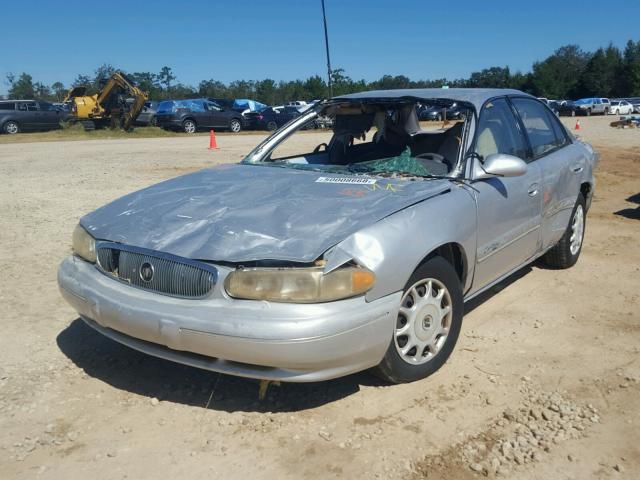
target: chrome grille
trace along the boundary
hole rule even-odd
[[[210,265],[184,258],[151,250],[107,242],[100,242],[97,246],[97,260],[99,269],[123,282],[148,290],[168,295],[189,298],[197,298],[206,296],[213,288],[217,280],[217,269]]]

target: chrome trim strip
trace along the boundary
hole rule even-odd
[[[507,242],[501,245],[482,257],[477,259],[477,263],[481,263],[493,255],[499,252],[510,245],[536,230],[541,227],[540,223],[524,232]]]

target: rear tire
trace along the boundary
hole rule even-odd
[[[233,118],[230,122],[229,126],[229,130],[234,133],[239,133],[242,129],[242,125],[239,119]]]
[[[267,130],[270,131],[275,131],[277,128],[277,123],[274,121],[269,121],[266,126]]]
[[[398,314],[387,352],[378,366],[373,369],[373,373],[389,383],[406,383],[422,379],[436,372],[447,360],[455,347],[461,328],[464,307],[462,289],[460,280],[452,265],[442,257],[435,257],[428,260],[415,270],[406,284]]]
[[[197,125],[195,121],[190,119],[188,119],[183,122],[182,127],[184,132],[188,134],[191,134],[196,133],[197,129]]]
[[[586,202],[583,194],[579,195],[571,215],[567,229],[558,243],[547,252],[543,257],[543,261],[550,267],[556,269],[564,269],[572,267],[577,261],[580,255],[583,242],[586,220]]]
[[[16,134],[20,132],[20,128],[18,123],[14,121],[8,121],[4,123],[3,127],[3,131],[8,134]]]

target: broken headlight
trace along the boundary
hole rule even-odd
[[[350,266],[338,269],[324,275],[322,267],[304,268],[269,268],[239,269],[228,275],[225,281],[225,287],[228,294],[232,297],[241,299],[264,300],[278,302],[303,303],[316,303],[332,301],[356,296],[364,293],[372,288],[375,282],[375,274],[366,268]]]
[[[96,255],[95,240],[79,223],[73,231],[72,240],[72,249],[75,254],[85,260],[94,263],[96,262]]]

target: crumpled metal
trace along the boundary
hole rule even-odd
[[[96,239],[112,241],[166,252],[192,259],[241,263],[258,260],[278,260],[298,262],[311,262],[319,258],[331,247],[357,231],[409,206],[448,190],[451,184],[446,180],[417,180],[378,178],[244,164],[227,164],[175,178],[127,195],[83,217],[81,223]]]

